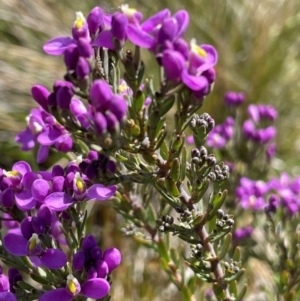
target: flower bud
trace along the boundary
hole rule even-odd
[[[82,271],[84,269],[85,257],[84,252],[82,251],[78,251],[78,252],[74,254],[72,261],[72,265],[74,270],[77,271]]]
[[[91,250],[93,248],[98,245],[97,244],[95,237],[92,235],[88,235],[83,238],[81,246],[82,250],[87,251]]]
[[[43,222],[40,218],[36,217],[32,217],[31,223],[32,225],[32,227],[35,233],[39,234],[43,234],[45,230],[45,226]]]
[[[58,106],[62,109],[70,110],[69,109],[70,103],[72,98],[74,94],[72,89],[72,85],[70,84],[66,84],[65,86],[61,87],[57,93],[56,97]]]
[[[104,15],[102,9],[99,7],[94,7],[90,12],[87,18],[87,21],[89,30],[92,35],[95,35],[97,32],[98,31],[99,33],[104,30]]]
[[[105,278],[110,271],[108,265],[106,261],[102,260],[97,260],[96,265],[97,277],[101,278]]]
[[[115,248],[109,248],[111,249],[107,249],[104,253],[103,258],[106,262],[108,266],[110,272],[120,265],[121,261],[121,254],[119,250]]]
[[[125,40],[127,36],[126,31],[128,22],[128,18],[123,14],[121,13],[115,13],[112,17],[111,30],[112,36],[120,41],[125,41]]]
[[[94,117],[94,126],[97,133],[98,134],[100,135],[107,130],[107,121],[105,117],[102,113],[98,112],[97,111]]]
[[[50,93],[47,88],[41,85],[34,85],[31,89],[31,93],[33,98],[44,110],[48,111],[48,98],[50,94]]]
[[[8,188],[4,190],[1,195],[1,203],[4,208],[12,208],[14,204],[14,194],[12,189],[10,188]]]
[[[108,102],[112,97],[112,92],[110,86],[103,80],[95,80],[92,85],[90,91],[89,95],[91,100],[91,104],[98,110],[103,109],[101,108],[106,108]]]
[[[92,57],[93,55],[93,49],[91,45],[86,39],[82,38],[81,37],[78,41],[78,52],[81,57],[87,58],[87,59]]]
[[[52,212],[50,208],[46,205],[44,204],[38,209],[37,216],[41,221],[42,221],[44,225],[50,227],[52,223]]]
[[[76,44],[72,44],[65,50],[64,55],[64,61],[66,66],[68,70],[75,70],[77,62],[79,58],[79,54],[77,45]]]
[[[90,68],[89,64],[85,58],[81,57],[80,57],[77,63],[76,70],[76,74],[79,79],[83,79],[87,76],[88,76],[90,72]]]

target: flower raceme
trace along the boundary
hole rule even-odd
[[[121,12],[117,12],[111,15],[104,14],[100,8],[95,8],[91,11],[86,20],[81,13],[77,13],[77,18],[72,29],[73,38],[69,37],[57,37],[52,39],[45,44],[43,48],[45,52],[51,55],[60,55],[64,54],[66,64],[68,69],[76,70],[80,78],[86,77],[89,69],[86,60],[92,53],[90,49],[96,47],[111,49],[117,51],[121,50],[127,40],[142,48],[148,49],[155,54],[158,62],[164,68],[166,79],[180,83],[181,82],[188,88],[192,90],[195,97],[202,98],[210,92],[211,86],[215,79],[215,72],[214,68],[218,59],[217,53],[214,47],[206,44],[198,46],[193,38],[189,46],[183,37],[189,23],[189,16],[186,10],[179,10],[172,17],[170,11],[167,9],[160,11],[142,22],[143,17],[142,13],[125,5],[121,6]],[[84,33],[88,27],[89,34],[73,34],[77,31],[79,26]],[[89,55],[82,55],[86,51]],[[79,50],[83,48],[85,51]]]
[[[80,278],[83,281],[80,281],[71,274],[67,276],[66,286],[62,288],[56,288],[45,293],[40,297],[39,301],[51,301],[54,299],[64,301],[70,301],[79,294],[89,298],[97,299],[105,297],[108,293],[110,289],[110,286],[106,278],[114,269],[118,267],[121,261],[121,255],[118,249],[114,248],[108,249],[103,253],[100,247],[97,245],[95,237],[92,235],[88,235],[81,241],[81,248],[77,251],[73,257],[72,264],[73,269]]]

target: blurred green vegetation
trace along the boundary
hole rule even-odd
[[[142,11],[146,18],[158,10],[167,7],[174,11],[185,8],[190,14],[191,23],[186,36],[189,40],[194,36],[199,43],[208,43],[214,45],[219,53],[219,62],[217,66],[217,80],[212,94],[206,99],[203,110],[208,112],[219,122],[224,121],[223,93],[228,90],[245,91],[248,102],[273,104],[280,113],[277,123],[278,135],[278,155],[286,164],[286,168],[292,172],[299,172],[299,161],[300,141],[298,133],[300,129],[300,104],[299,100],[300,90],[299,70],[300,60],[300,0],[193,0],[179,1],[163,0],[157,1],[133,0],[127,4]],[[65,71],[61,58],[47,56],[41,52],[43,43],[54,36],[69,35],[75,16],[75,11],[81,11],[86,15],[94,5],[99,5],[99,1],[45,0],[0,0],[0,101],[1,105],[0,116],[0,165],[8,169],[14,161],[25,159],[34,164],[33,153],[21,153],[13,141],[14,135],[25,126],[25,117],[31,108],[35,105],[30,96],[30,89],[33,84],[40,83],[50,88],[55,80],[62,77]],[[166,278],[161,271],[155,254],[136,245],[120,236],[119,227],[119,219],[110,207],[106,206],[100,208],[91,223],[100,234],[99,225],[106,225],[101,235],[104,246],[118,245],[121,249],[124,257],[124,263],[114,277],[114,300],[181,300],[175,288],[167,286]],[[101,2],[101,6],[108,12],[115,10],[123,3],[114,0]],[[42,167],[46,168],[57,159],[53,158]],[[147,70],[147,74],[151,75],[155,70]],[[198,294],[196,300],[201,300]]]

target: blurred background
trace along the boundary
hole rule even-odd
[[[186,35],[188,40],[194,37],[199,44],[206,43],[214,45],[219,54],[219,62],[217,66],[217,80],[212,94],[206,99],[203,111],[207,111],[218,122],[224,122],[223,93],[230,90],[246,92],[248,102],[273,104],[279,112],[277,123],[278,134],[277,138],[278,150],[281,166],[293,174],[300,174],[299,154],[300,150],[300,67],[300,0],[196,0],[175,1],[167,0],[142,1],[133,0],[127,4],[140,10],[147,17],[159,10],[167,7],[174,11],[185,8],[190,14],[190,26]],[[123,2],[114,0],[110,1],[38,0],[0,0],[0,166],[9,169],[13,162],[22,159],[28,160],[31,164],[35,164],[35,159],[32,153],[21,153],[14,141],[15,134],[25,127],[25,118],[34,104],[30,95],[31,86],[38,83],[43,84],[50,88],[56,79],[61,79],[65,71],[61,57],[49,57],[42,52],[42,45],[50,38],[61,35],[70,35],[70,30],[75,18],[75,11],[82,11],[86,16],[92,7],[99,5],[107,12],[115,11]],[[155,254],[132,243],[130,239],[123,239],[119,231],[118,219],[111,207],[101,207],[91,224],[99,231],[101,225],[106,224],[101,236],[105,246],[116,245],[120,247],[126,260],[115,276],[114,300],[181,300],[180,295],[176,295],[176,289],[166,286],[164,274],[160,271]],[[52,156],[42,168],[48,168],[57,158]],[[153,71],[149,69],[145,73],[150,76]],[[105,217],[100,213],[105,211]]]

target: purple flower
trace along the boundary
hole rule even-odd
[[[98,31],[99,32],[103,31],[105,25],[104,22],[104,14],[101,8],[99,7],[94,7],[90,12],[87,18],[87,21],[89,29],[91,35],[95,35]]]
[[[198,46],[195,40],[191,40],[191,49],[189,55],[189,67],[183,70],[182,75],[182,80],[185,85],[194,91],[203,91],[208,88],[209,84],[208,78],[204,75],[204,72],[209,70],[215,66],[217,62],[218,58],[217,53],[214,47],[210,45],[202,45]]]
[[[122,46],[128,38],[133,44],[134,44],[143,48],[151,48],[155,39],[141,27],[140,22],[142,18],[142,14],[136,10],[128,7],[128,5],[122,5],[121,8],[123,13],[116,12],[112,17],[111,26],[110,30],[107,30],[100,33],[93,43],[93,46],[101,47],[105,47],[109,49],[115,49],[116,41]]]
[[[24,220],[21,226],[21,231],[9,231],[3,239],[3,244],[6,250],[10,253],[15,256],[33,256],[33,258],[38,257],[44,266],[50,269],[58,269],[64,266],[67,262],[67,258],[63,251],[56,249],[49,248],[44,250],[41,245],[41,242],[37,233],[34,233],[32,221],[28,220],[29,221]]]
[[[241,92],[239,92],[229,91],[225,93],[224,97],[224,101],[227,106],[238,106],[244,102],[245,100],[245,94]]]
[[[58,288],[47,292],[42,295],[39,299],[39,301],[51,301],[55,300],[66,301],[70,301],[78,294],[82,295],[87,298],[98,299],[105,297],[108,293],[110,289],[110,285],[105,279],[97,278],[90,279],[86,281],[81,285],[77,279],[72,275],[67,276],[66,288]]]
[[[224,123],[220,125],[215,126],[209,133],[207,138],[207,142],[208,146],[217,148],[218,149],[222,148],[232,139],[234,132],[234,128],[235,122],[233,118],[231,117],[227,117]]]
[[[243,176],[240,180],[240,185],[236,190],[236,196],[239,203],[244,209],[248,209],[259,210],[263,209],[265,205],[265,201],[264,200],[265,196],[271,188],[269,184],[262,181],[254,181],[249,179]]]
[[[247,238],[251,236],[252,232],[254,231],[253,227],[249,226],[247,227],[245,227],[236,229],[233,235],[233,237],[235,241],[239,241]]]

